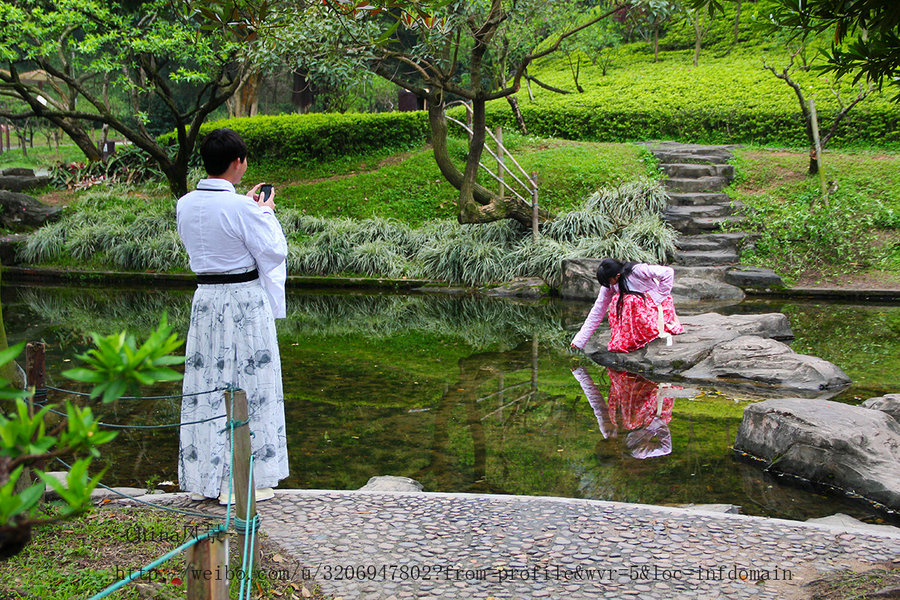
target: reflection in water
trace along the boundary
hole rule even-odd
[[[674,398],[661,395],[658,383],[636,374],[608,369],[610,382],[609,405],[605,402],[602,394],[584,367],[573,370],[573,375],[581,386],[597,418],[599,429],[605,438],[616,437],[618,432],[617,413],[624,428],[631,431],[626,438],[626,445],[634,458],[642,459],[672,454],[672,437],[668,427],[674,406]]]
[[[759,478],[759,470],[742,471],[730,450],[745,404],[707,390],[674,393],[635,375],[591,371],[604,393],[587,377],[572,378],[568,342],[590,305],[555,301],[527,302],[470,297],[306,293],[289,295],[289,317],[278,324],[285,384],[291,475],[284,487],[356,490],[374,475],[401,475],[419,479],[428,491],[501,493],[579,497],[659,504],[724,503],[741,505],[746,513],[791,518],[804,518],[842,512],[865,518],[850,506]],[[165,310],[176,328],[186,332],[190,290],[128,290],[3,287],[4,316],[11,341],[46,339],[49,384],[68,389],[72,384],[60,376],[74,354],[84,351],[86,332],[112,333],[126,327],[143,338]],[[175,479],[178,437],[175,429],[123,430],[94,463],[106,484],[142,486],[150,479]],[[102,420],[112,423],[160,425],[179,421],[179,400],[145,400],[91,405]],[[860,331],[883,343],[884,318],[900,322],[900,306],[886,316],[854,324]],[[176,394],[181,386],[162,384],[144,392],[154,395]],[[895,351],[871,368],[889,372],[898,355]],[[668,396],[680,398],[674,420],[674,403]],[[596,421],[605,440],[592,431]],[[586,393],[594,412],[582,400]]]

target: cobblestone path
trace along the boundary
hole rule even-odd
[[[396,600],[405,598],[478,599],[587,598],[696,599],[778,599],[795,597],[800,585],[823,572],[860,562],[874,562],[900,559],[900,533],[874,533],[799,522],[653,506],[561,498],[428,493],[383,493],[351,491],[278,490],[276,498],[259,504],[264,531],[287,551],[286,567],[316,581],[326,594],[347,599]]]

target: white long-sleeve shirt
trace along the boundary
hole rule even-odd
[[[199,274],[238,273],[258,268],[261,284],[269,298],[274,317],[283,319],[286,315],[285,291],[287,244],[281,225],[270,208],[260,206],[249,196],[236,194],[233,184],[221,178],[201,179],[196,189],[178,200],[176,209],[177,229],[189,256],[191,270]]]
[[[629,290],[643,293],[649,297],[658,305],[666,298],[670,296],[674,282],[674,271],[672,267],[642,263],[636,265],[626,279]],[[602,288],[595,303],[580,330],[571,343],[576,348],[583,348],[605,317],[611,300],[618,292],[618,283]]]

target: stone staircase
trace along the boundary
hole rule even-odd
[[[732,158],[731,150],[735,146],[708,146],[667,142],[647,143],[649,151],[657,157],[661,170],[668,176],[663,182],[671,202],[662,217],[681,234],[676,242],[677,249],[672,263],[685,266],[727,266],[739,264],[741,247],[752,239],[749,234],[741,232],[725,233],[721,231],[725,224],[741,223],[740,205],[734,205],[724,190],[734,179],[734,167],[726,162]]]
[[[699,280],[710,280],[743,288],[779,287],[783,284],[777,274],[768,270],[740,266],[741,250],[754,242],[755,234],[738,231],[723,232],[723,226],[743,223],[742,204],[732,202],[724,191],[735,178],[734,166],[727,163],[733,156],[731,150],[737,146],[712,146],[662,141],[642,144],[658,159],[660,168],[667,177],[662,182],[668,193],[670,201],[662,216],[679,233],[672,262],[680,276],[692,284]]]

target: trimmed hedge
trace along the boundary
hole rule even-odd
[[[762,109],[729,110],[725,107],[720,111],[699,108],[673,107],[663,111],[619,108],[605,108],[601,106],[553,106],[527,105],[520,107],[530,133],[544,137],[556,137],[575,140],[613,142],[641,141],[657,138],[703,143],[751,143],[765,145],[783,145],[801,147],[808,144],[800,113]],[[842,122],[829,147],[874,143],[879,146],[890,146],[900,143],[900,112],[856,107]],[[509,128],[516,128],[516,122],[508,106],[496,104],[488,108],[487,121],[490,127],[503,126]]]
[[[353,113],[349,114],[325,113],[260,116],[214,121],[201,125],[201,136],[216,128],[227,127],[239,133],[247,145],[250,155],[257,160],[261,158],[290,162],[334,159],[342,156],[362,154],[383,148],[406,149],[420,146],[427,141],[429,128],[426,112],[391,112],[387,113]],[[174,140],[174,132],[161,137],[164,143]]]

